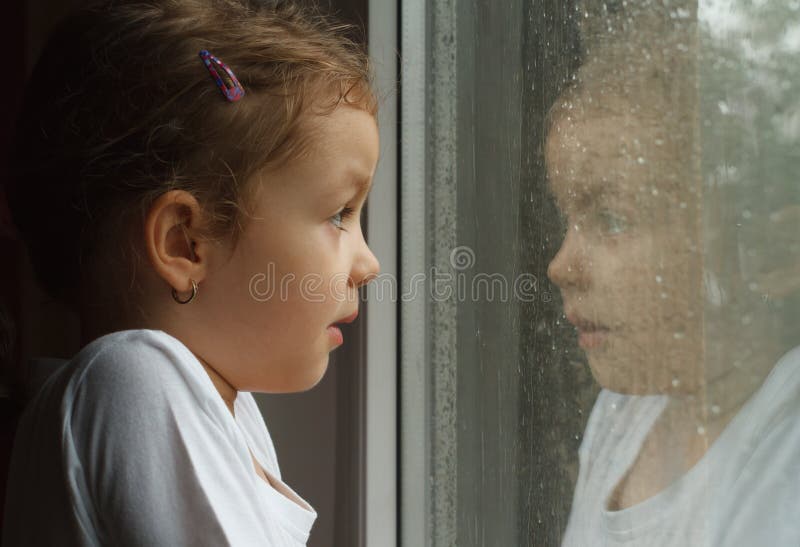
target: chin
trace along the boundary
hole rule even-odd
[[[291,388],[284,391],[288,393],[292,392],[296,393],[308,391],[312,389],[318,385],[324,376],[327,370],[329,362],[329,358],[327,354],[323,359],[315,364],[310,364],[304,368],[305,374],[299,375],[293,382]]]
[[[686,395],[694,393],[701,387],[700,366],[696,361],[700,350],[693,343],[677,347],[674,340],[655,337],[634,339],[616,339],[616,344],[601,351],[587,352],[587,358],[593,377],[604,388],[617,393],[632,395]]]
[[[642,371],[642,364],[648,363],[630,363],[626,365],[621,365],[618,359],[616,362],[589,358],[589,364],[593,377],[601,387],[614,392],[627,395],[656,395],[667,394],[676,390],[671,383],[671,379],[662,374],[658,374],[654,371]]]

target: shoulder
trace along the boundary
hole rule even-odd
[[[800,545],[800,529],[796,524],[800,516],[800,504],[796,503],[800,488],[800,413],[797,402],[791,411],[787,406],[762,427],[757,438],[743,438],[743,445],[736,448],[745,452],[741,467],[729,469],[722,465],[732,476],[731,486],[723,489],[718,509],[721,513],[720,521],[726,523],[726,527],[719,532],[726,538],[718,544],[737,546],[762,545]],[[735,455],[729,458],[736,462]]]
[[[61,402],[61,410],[65,439],[76,451],[76,456],[92,469],[103,461],[116,461],[131,465],[131,454],[142,461],[173,458],[190,445],[206,446],[213,439],[218,443],[229,442],[232,434],[226,408],[201,364],[181,342],[162,331],[144,330],[131,330],[112,333],[93,341],[77,354],[71,363],[70,380]]]
[[[202,366],[182,342],[162,331],[137,329],[113,332],[98,338],[86,345],[68,361],[62,362],[50,372],[26,408],[26,415],[40,416],[35,421],[50,420],[44,416],[58,415],[67,420],[82,409],[96,412],[104,410],[101,406],[126,408],[130,411],[137,406],[152,406],[165,399],[165,395],[170,389],[175,396],[190,392],[192,384],[203,387]]]
[[[733,545],[800,545],[800,529],[795,524],[800,517],[800,507],[797,503],[797,493],[800,489],[800,348],[795,348],[780,359],[753,398],[749,401],[730,425],[732,434],[726,438],[734,443],[724,454],[725,461],[719,461],[721,471],[729,480],[719,481],[729,486],[721,490],[721,496],[730,502],[717,504],[722,515],[721,521],[729,524],[721,533],[726,539],[720,544]]]
[[[781,421],[787,416],[797,417],[800,407],[800,345],[789,351],[780,358],[767,377],[751,403],[753,413],[767,415],[772,418],[771,422]]]
[[[170,389],[186,388],[205,379],[203,370],[196,358],[182,342],[163,331],[142,329],[113,332],[88,343],[69,363],[74,388],[86,392],[105,392],[119,388],[118,395],[130,393],[140,396],[150,392],[163,392]]]
[[[752,454],[749,458],[749,465],[767,464],[774,468],[782,462],[800,472],[800,346],[785,354],[777,363],[755,395],[741,410],[744,432],[737,437],[746,444],[744,448],[747,453],[752,448]]]
[[[135,329],[110,333],[94,340],[82,348],[71,361],[77,372],[108,379],[125,379],[160,372],[166,363],[185,367],[191,360],[196,360],[187,347],[176,338],[162,331],[145,329]]]
[[[62,404],[62,413],[67,420],[80,429],[91,423],[106,422],[141,423],[156,428],[183,415],[196,415],[201,408],[205,413],[216,414],[222,412],[214,403],[215,389],[200,363],[187,347],[174,337],[162,331],[140,329],[120,331],[103,336],[86,345],[68,364],[69,381],[65,388]]]
[[[759,456],[763,455],[775,462],[781,458],[781,453],[788,451],[795,456],[800,454],[800,346],[788,352],[778,361],[760,387],[741,409],[729,426],[732,438],[739,444],[737,448],[751,465],[759,461]],[[778,446],[784,446],[780,451]]]

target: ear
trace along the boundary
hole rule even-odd
[[[208,265],[208,244],[202,236],[203,220],[203,210],[196,198],[188,192],[181,190],[171,190],[159,196],[150,208],[144,223],[144,242],[148,258],[155,271],[164,282],[179,292],[189,292],[192,287],[190,279],[199,284],[206,276]]]

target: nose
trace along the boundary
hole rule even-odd
[[[588,282],[588,270],[586,266],[586,254],[585,243],[580,233],[580,228],[576,226],[570,226],[559,250],[548,266],[547,272],[548,278],[561,289],[572,288],[585,288]]]
[[[353,263],[351,274],[352,284],[357,288],[363,286],[373,279],[377,277],[380,271],[380,263],[367,244],[362,234],[356,254]]]

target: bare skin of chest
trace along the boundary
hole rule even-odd
[[[251,456],[254,467],[258,476],[268,484],[273,487],[277,489],[276,485],[271,481],[261,466],[255,458],[251,452]]]
[[[292,498],[286,490],[281,486],[272,481],[269,476],[258,462],[254,456],[251,451],[251,458],[256,472],[259,477],[265,482],[282,495],[294,503],[301,505],[298,501]]]

